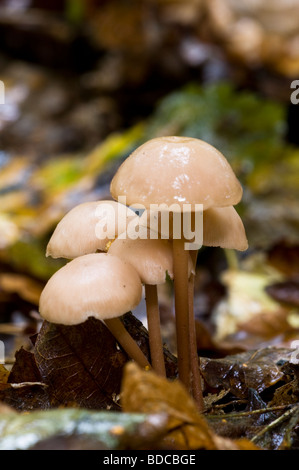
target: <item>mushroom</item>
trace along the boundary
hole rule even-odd
[[[85,322],[91,316],[103,321],[119,343],[131,358],[144,368],[151,366],[137,344],[125,328],[119,317],[136,307],[140,302],[142,295],[142,285],[138,274],[132,266],[115,256],[105,253],[90,254],[79,257],[69,262],[50,278],[41,294],[39,308],[41,316],[46,320],[53,323],[68,325],[74,325]]]
[[[202,140],[186,137],[169,136],[152,139],[139,147],[122,163],[111,183],[111,193],[113,198],[126,197],[126,203],[133,207],[137,204],[141,204],[147,209],[151,209],[153,205],[167,205],[173,214],[178,213],[182,226],[186,205],[194,214],[197,204],[202,204],[203,211],[213,207],[223,207],[237,204],[242,196],[242,188],[231,167],[223,155],[216,149]],[[190,389],[190,325],[195,319],[189,319],[188,272],[188,252],[185,248],[185,240],[183,236],[173,238],[174,284],[179,377],[188,390]]]
[[[70,210],[61,220],[58,224],[48,244],[46,254],[47,257],[73,259],[79,256],[92,253],[99,251],[105,251],[107,243],[117,237],[118,234],[125,231],[128,223],[136,217],[136,213],[126,206],[115,201],[106,200],[82,203]]]

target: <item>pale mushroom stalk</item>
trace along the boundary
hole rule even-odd
[[[152,366],[156,373],[162,377],[166,377],[165,363],[164,361],[163,346],[160,328],[160,316],[158,298],[157,285],[153,285],[145,284],[145,296],[147,315],[147,321],[149,337],[149,341],[151,360]]]
[[[106,319],[104,322],[116,340],[132,360],[133,360],[142,368],[150,369],[151,368],[150,364],[145,356],[135,341],[125,328],[122,322],[119,318],[112,318],[110,319]]]
[[[174,284],[175,310],[176,324],[177,346],[178,367],[179,377],[182,383],[184,384],[188,391],[190,391],[190,351],[189,347],[190,335],[189,312],[188,277],[188,265],[189,255],[188,250],[185,250],[185,243],[184,239],[173,239],[173,262]]]
[[[189,309],[189,318],[190,340],[189,346],[190,348],[190,358],[191,380],[191,384],[192,394],[200,412],[203,412],[204,408],[203,397],[201,382],[201,377],[199,367],[199,360],[197,350],[197,344],[196,331],[194,311],[194,290],[195,270],[198,252],[197,250],[191,250],[190,253],[194,269],[189,279],[188,287]]]

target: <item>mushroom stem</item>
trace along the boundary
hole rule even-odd
[[[189,280],[188,290],[189,300],[189,317],[190,339],[190,355],[191,381],[192,391],[193,397],[197,405],[199,412],[203,412],[204,407],[202,391],[201,382],[201,377],[199,369],[199,360],[197,350],[196,330],[194,312],[194,283],[195,275],[192,273]],[[190,254],[195,267],[196,264],[197,251],[190,252]]]
[[[173,263],[174,285],[175,307],[176,325],[177,345],[178,367],[179,377],[182,383],[184,384],[188,391],[190,391],[190,360],[189,343],[190,339],[189,318],[188,309],[189,311],[188,280],[188,260],[189,254],[188,250],[185,250],[184,239],[173,239]]]
[[[157,287],[156,285],[145,284],[145,295],[147,314],[147,318],[150,350],[152,367],[155,372],[162,377],[166,377],[165,364],[164,359],[162,337],[161,339],[160,320]]]
[[[149,368],[151,367],[147,359],[135,341],[125,328],[120,318],[116,317],[116,318],[105,319],[105,323],[106,325],[117,341],[122,347],[131,359],[133,359],[140,367],[145,368]]]

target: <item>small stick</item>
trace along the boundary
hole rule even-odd
[[[299,411],[299,406],[297,405],[292,408],[288,410],[282,415],[263,428],[258,434],[250,440],[254,443],[260,439],[263,435],[269,431],[274,428],[286,419],[293,415],[294,414]]]
[[[195,326],[194,309],[194,281],[195,275],[192,273],[190,277],[188,286],[189,304],[189,317],[190,339],[190,351],[191,373],[192,378],[191,379],[192,391],[193,397],[197,405],[199,412],[202,413],[204,409],[203,392],[202,394],[201,376],[199,368],[199,360],[197,350],[196,330]]]

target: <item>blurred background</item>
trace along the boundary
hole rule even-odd
[[[0,339],[6,344],[6,362],[13,362],[15,350],[22,345],[31,348],[29,337],[39,329],[38,299],[45,282],[64,262],[44,258],[46,245],[57,223],[66,212],[79,203],[109,197],[109,184],[120,163],[143,141],[159,135],[183,135],[201,138],[214,145],[225,154],[243,185],[244,197],[238,208],[247,232],[250,249],[242,254],[207,247],[199,252],[195,305],[198,330],[198,347],[201,354],[217,356],[264,345],[289,345],[298,337],[299,275],[299,104],[291,103],[292,83],[299,78],[299,0],[0,0],[0,78],[5,99],[0,103]],[[164,338],[171,348],[174,343],[173,310],[170,286],[166,286],[160,294]]]

